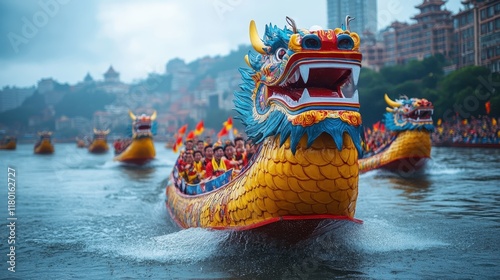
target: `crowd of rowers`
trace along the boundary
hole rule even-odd
[[[384,130],[370,130],[365,133],[364,141],[362,142],[363,152],[363,157],[371,156],[378,153],[382,151],[395,139],[396,133],[388,131]]]
[[[255,147],[250,141],[246,141],[241,137],[236,137],[234,141],[226,140],[223,145],[219,143],[212,144],[208,136],[205,140],[188,140],[184,142],[185,148],[181,152],[176,164],[179,173],[188,184],[196,184],[213,179],[223,174],[228,170],[233,169],[233,175],[237,175],[244,168],[255,153]]]
[[[132,142],[132,139],[128,138],[130,139],[118,139],[113,142],[113,146],[114,148],[115,154],[119,154],[125,150]]]

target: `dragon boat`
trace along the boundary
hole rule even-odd
[[[17,142],[15,137],[12,137],[8,136],[6,137],[0,141],[0,149],[5,150],[15,150],[17,145]]]
[[[384,121],[386,129],[389,133],[386,142],[365,152],[363,156],[359,159],[359,170],[362,173],[375,169],[384,169],[405,174],[410,174],[421,169],[431,157],[431,134],[434,129],[432,117],[433,113],[433,107],[432,103],[425,99],[411,98],[404,97],[400,99],[391,100],[386,93],[384,97],[386,102],[390,107],[385,108],[387,111],[384,116]]]
[[[119,161],[125,163],[140,165],[146,164],[155,158],[156,153],[153,140],[152,125],[153,121],[155,120],[157,115],[156,111],[150,116],[143,114],[138,117],[134,115],[130,110],[129,115],[132,120],[132,139],[125,147],[115,148],[115,154],[117,154],[114,158],[115,161]]]
[[[43,131],[38,133],[39,137],[40,137],[37,143],[35,144],[34,149],[34,153],[37,154],[50,154],[54,153],[54,146],[51,139],[52,133],[53,132],[47,131]]]
[[[241,231],[253,229],[282,237],[288,234],[295,236],[309,236],[322,220],[345,220],[362,222],[354,217],[358,192],[358,155],[361,151],[359,100],[357,87],[361,66],[362,55],[359,51],[360,37],[348,28],[351,17],[346,18],[346,28],[326,29],[316,26],[309,29],[298,29],[293,20],[287,17],[289,27],[281,28],[267,24],[263,40],[259,37],[254,20],[249,23],[250,40],[256,52],[251,51],[244,57],[249,68],[239,68],[242,78],[241,91],[234,93],[235,108],[249,138],[258,147],[255,154],[244,169],[236,176],[232,174],[232,169],[213,180],[196,185],[188,185],[179,175],[178,170],[174,167],[166,187],[166,206],[172,217],[182,228],[198,227],[212,229]]]
[[[87,147],[86,143],[84,139],[79,139],[81,138],[76,137],[76,142],[77,148],[83,148]]]
[[[93,139],[91,143],[88,148],[89,153],[96,153],[96,154],[108,152],[109,148],[107,141],[107,136],[109,133],[109,129],[105,130],[98,130],[94,128],[94,134]]]

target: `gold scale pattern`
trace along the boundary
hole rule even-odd
[[[278,138],[267,139],[261,152],[255,162],[250,168],[227,185],[214,191],[196,196],[184,195],[172,185],[167,187],[167,205],[181,226],[186,227],[223,228],[236,228],[246,226],[250,226],[279,217],[288,216],[309,216],[326,214],[350,218],[354,217],[358,192],[358,153],[348,133],[343,135],[343,148],[340,152],[336,147],[332,138],[326,134],[321,134],[310,147],[306,148],[307,136],[303,136],[298,145],[295,155],[291,152],[289,139],[280,147]]]

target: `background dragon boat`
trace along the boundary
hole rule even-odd
[[[198,185],[186,185],[175,167],[166,188],[166,205],[173,219],[183,228],[196,227],[234,230],[238,231],[254,229],[277,235],[282,239],[287,235],[308,235],[321,221],[336,219],[361,222],[354,218],[358,193],[358,154],[361,150],[359,105],[357,85],[360,72],[362,55],[358,50],[360,41],[358,34],[348,31],[351,18],[347,16],[345,29],[325,30],[315,26],[310,29],[298,29],[292,19],[286,18],[290,27],[282,29],[271,25],[266,26],[264,37],[260,40],[254,21],[250,21],[250,39],[256,52],[249,52],[245,59],[250,68],[240,69],[243,82],[240,91],[235,93],[235,108],[248,136],[259,148],[244,170],[238,176],[223,175],[210,182]]]
[[[15,150],[17,145],[17,141],[15,137],[8,136],[0,140],[0,149],[9,150]]]
[[[88,148],[88,151],[92,153],[104,153],[108,152],[109,148],[107,141],[107,136],[109,133],[109,129],[105,130],[98,130],[94,128],[94,134],[93,139],[91,143]]]
[[[54,153],[54,146],[51,139],[52,132],[48,131],[43,131],[38,133],[39,137],[40,137],[37,143],[35,144],[34,149],[34,153],[37,154],[50,154]]]
[[[359,159],[359,166],[360,172],[366,172],[371,170],[380,168],[389,170],[406,174],[421,169],[430,158],[431,154],[431,133],[434,129],[432,117],[433,111],[433,107],[432,103],[425,99],[413,98],[409,99],[406,97],[393,101],[385,94],[384,98],[386,102],[390,107],[386,108],[387,112],[384,117],[385,128],[391,133],[389,137],[388,141],[379,146],[373,148],[369,151],[364,153],[363,157]]]
[[[85,139],[81,139],[78,137],[77,136],[75,140],[76,140],[77,149],[78,148],[83,148],[87,147],[87,143],[86,143]]]
[[[152,126],[153,121],[155,120],[157,115],[156,111],[150,116],[143,114],[137,118],[130,110],[129,115],[133,122],[132,125],[132,139],[129,144],[121,149],[121,151],[114,151],[118,154],[114,158],[115,161],[140,165],[145,164],[154,159],[156,155],[153,139]]]

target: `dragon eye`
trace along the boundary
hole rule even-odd
[[[282,48],[279,48],[275,53],[275,57],[278,62],[282,60],[286,53],[286,49]]]

